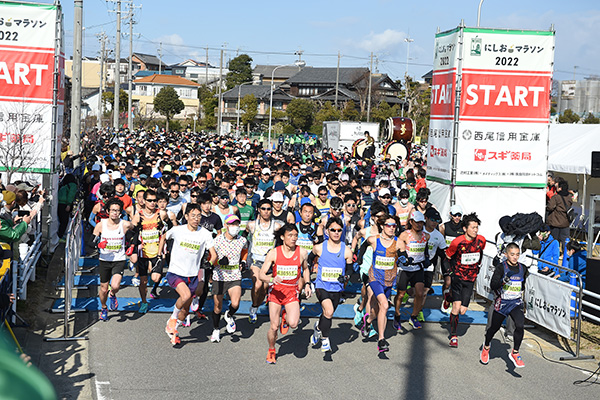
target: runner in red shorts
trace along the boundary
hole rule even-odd
[[[284,309],[281,324],[281,331],[284,335],[289,328],[295,329],[299,323],[300,313],[299,300],[298,295],[301,289],[298,285],[301,285],[300,276],[302,275],[306,283],[304,288],[307,299],[311,295],[310,280],[310,273],[307,263],[307,251],[296,245],[298,237],[298,230],[294,224],[285,224],[277,233],[275,237],[284,243],[269,251],[261,268],[259,275],[260,280],[271,285],[269,292],[268,299],[270,326],[267,336],[269,347],[266,363],[276,364],[276,355],[275,344],[280,323],[280,316],[283,305]]]

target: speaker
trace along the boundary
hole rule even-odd
[[[600,151],[592,151],[591,170],[591,176],[594,177],[600,177]]]
[[[586,289],[591,292],[600,295],[600,259],[596,258],[588,258],[586,264]],[[584,305],[582,310],[599,318],[600,318],[600,311],[591,307],[588,307]],[[583,296],[583,299],[597,306],[600,306],[600,299],[597,299],[590,296]]]

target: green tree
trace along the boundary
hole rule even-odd
[[[114,103],[114,91],[105,91],[102,95],[102,100],[104,107],[105,112],[108,113],[108,109],[112,110]],[[119,112],[123,112],[127,111],[128,105],[128,94],[122,88],[119,92]]]
[[[355,121],[359,120],[360,116],[360,115],[357,109],[356,110],[356,105],[354,101],[350,100],[346,102],[345,106],[342,110],[341,117],[342,120],[347,121]]]
[[[563,113],[563,114],[559,116],[559,123],[577,123],[580,119],[580,117],[570,109],[566,109]]]
[[[286,113],[290,124],[296,128],[305,131],[309,130],[313,123],[315,112],[314,102],[307,99],[300,99],[296,98],[289,103],[286,110]]]
[[[198,96],[200,100],[201,110],[202,108],[203,117],[200,125],[200,129],[216,129],[217,119],[215,115],[215,110],[218,106],[218,99],[216,96],[216,88],[212,89],[206,85],[201,85],[198,90]]]
[[[242,83],[247,82],[252,80],[252,71],[251,62],[253,61],[251,57],[246,54],[242,54],[229,61],[228,66],[229,71],[226,76],[226,85],[228,90]]]
[[[258,113],[258,102],[256,98],[253,94],[248,94],[241,99],[240,104],[240,110],[243,111],[241,118],[241,122],[242,126],[247,126],[247,132],[250,133],[250,125],[254,120],[254,119]]]
[[[584,119],[582,121],[583,124],[600,124],[600,118],[599,118],[595,116],[591,113],[588,113]]]
[[[399,105],[390,106],[387,102],[383,101],[377,105],[377,107],[372,110],[371,114],[371,118],[373,122],[378,122],[382,124],[390,117],[396,117],[401,115],[401,106]]]
[[[322,133],[323,125],[322,125],[324,121],[336,121],[341,119],[341,113],[338,109],[334,108],[331,102],[327,101],[323,105],[316,113],[314,122],[310,130],[311,133],[320,134]]]
[[[180,100],[178,95],[174,88],[170,87],[163,87],[155,97],[154,100],[154,110],[158,112],[162,115],[166,117],[166,130],[169,131],[169,122],[172,117],[177,114],[181,112],[185,107],[184,103]]]

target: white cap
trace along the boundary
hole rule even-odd
[[[111,175],[111,178],[114,180],[121,178],[121,173],[118,171],[113,171]]]
[[[99,178],[101,183],[105,183],[109,181],[110,179],[108,174],[104,173],[105,174],[101,174]]]
[[[425,222],[425,218],[422,212],[421,212],[417,210],[413,210],[411,214],[410,219],[411,219],[416,222]]]
[[[271,174],[271,170],[268,168],[263,168],[262,170],[262,174],[265,175],[269,175]]]
[[[450,208],[450,214],[456,215],[457,214],[463,214],[463,211],[460,205],[456,204]]]
[[[390,195],[391,197],[391,193],[389,189],[385,188],[381,189],[380,189],[378,193],[379,197],[385,196],[386,195]]]
[[[282,193],[280,192],[275,192],[268,198],[273,202],[282,202],[284,201],[284,197]]]

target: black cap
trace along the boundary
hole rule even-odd
[[[442,221],[440,214],[435,208],[431,207],[432,208],[427,209],[424,215],[427,218],[435,222],[441,223]]]
[[[229,199],[229,193],[227,189],[220,189],[217,191],[217,195],[220,197],[228,197]]]

